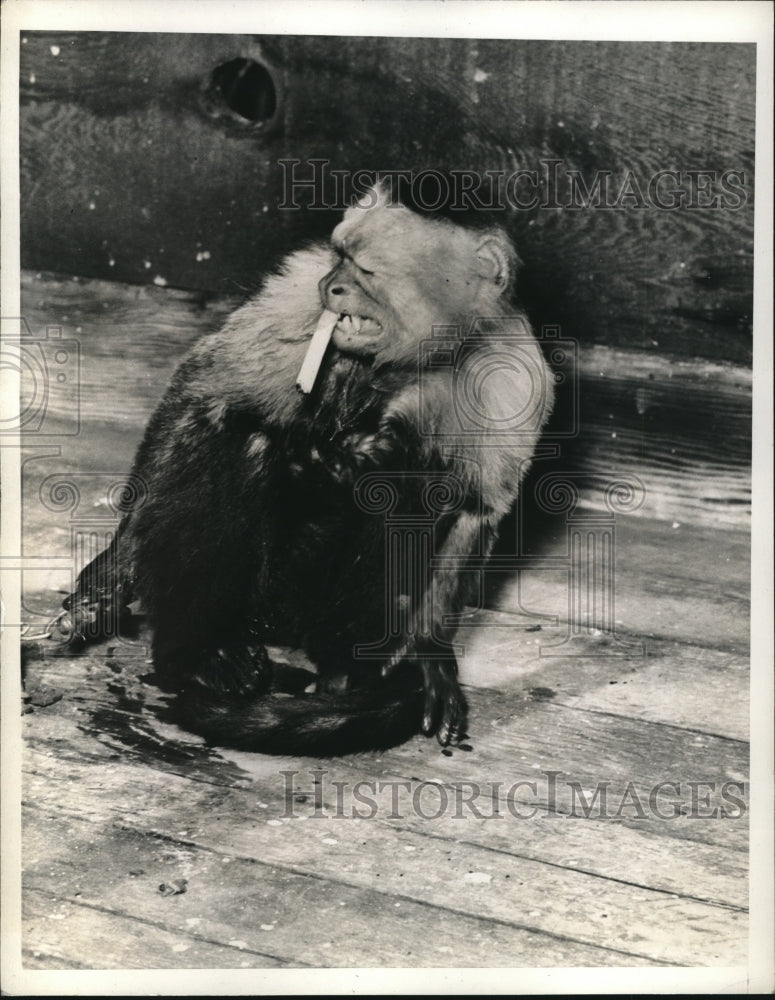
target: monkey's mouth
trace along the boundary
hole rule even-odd
[[[335,330],[347,335],[356,337],[363,336],[372,336],[381,333],[382,327],[377,321],[369,317],[357,315],[352,315],[345,313],[341,313],[338,320]]]
[[[382,326],[378,321],[370,317],[341,313],[332,334],[335,346],[342,350],[358,353],[362,352],[366,353],[372,351],[376,346],[382,334]]]

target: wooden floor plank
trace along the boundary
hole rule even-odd
[[[656,820],[647,807],[643,818],[637,806],[624,807],[615,820],[654,831],[654,835],[693,840],[740,850],[747,850],[747,819],[719,797],[727,782],[727,795],[744,799],[748,768],[748,744],[704,732],[640,720],[628,716],[553,703],[551,690],[540,686],[515,691],[469,690],[471,751],[442,754],[436,742],[419,737],[380,756],[380,770],[408,780],[474,781],[483,787],[500,780],[508,790],[516,782],[537,781],[537,794],[522,792],[520,801],[547,803],[547,772],[557,772],[558,791],[551,807],[565,813],[572,805],[571,781],[588,791],[605,782],[614,813],[629,784],[646,804],[651,790],[661,782],[676,782],[680,791],[666,790],[658,800],[659,808],[670,813],[673,800],[684,814],[675,820]],[[91,656],[30,666],[30,683],[54,684],[62,699],[48,708],[37,709],[36,746],[62,749],[73,742],[73,725],[80,726],[123,756],[131,748],[152,766],[165,766],[165,759],[181,773],[206,773],[218,766],[177,728],[159,726],[153,707],[161,702],[157,689],[142,680],[148,665],[119,655],[103,661]],[[713,782],[708,811],[718,807],[728,819],[691,819],[693,797],[700,804],[700,790],[693,791],[691,782]],[[231,755],[247,773],[258,766],[257,779],[267,766],[262,755]],[[344,771],[374,768],[375,760],[352,757],[339,761]],[[85,751],[76,738],[71,753],[77,759]]]
[[[638,636],[645,641],[647,649],[653,640],[669,640],[716,648],[747,655],[750,641],[750,535],[744,531],[711,529],[700,525],[656,520],[628,515],[617,515],[615,523],[615,574],[612,583],[616,629],[626,636]],[[525,612],[533,614],[532,625],[547,626],[540,616],[554,615],[562,622],[568,621],[567,567],[554,562],[567,554],[567,529],[563,521],[532,523],[537,518],[532,514],[523,530],[524,553],[536,557],[530,568],[516,572],[506,567],[503,573],[488,569],[484,607],[511,613],[525,625],[531,623]],[[508,552],[516,551],[515,542],[509,542]]]
[[[602,639],[590,639],[585,651],[593,655],[546,655],[560,653],[566,647],[554,645],[568,635],[565,626],[542,626],[540,631],[528,631],[494,611],[471,615],[471,625],[459,628],[456,640],[466,649],[460,660],[461,676],[465,684],[529,696],[531,691],[539,689],[556,704],[609,712],[647,721],[658,722],[745,741],[749,734],[749,657],[711,648],[621,634],[626,643],[642,642],[641,650],[623,647],[625,655],[618,655],[616,646]]]
[[[301,874],[322,875],[348,885],[378,890],[423,903],[593,945],[605,941],[608,947],[649,960],[696,964],[736,964],[744,959],[746,918],[743,912],[579,872],[572,867],[553,866],[442,837],[430,837],[393,826],[388,819],[376,822],[349,817],[317,819],[306,809],[287,819],[283,785],[257,788],[228,790],[122,763],[107,763],[98,770],[72,762],[33,755],[25,783],[25,795],[43,811],[62,811],[61,800],[50,780],[54,772],[73,790],[89,785],[88,802],[93,820],[119,822],[126,829],[170,837],[180,843],[267,862]],[[187,829],[171,834],[180,818],[182,801],[187,805]],[[64,808],[85,814],[76,792]],[[433,791],[421,810],[435,809]],[[512,823],[515,839],[521,824],[517,819]]]
[[[472,805],[457,807],[455,797],[472,795],[455,773],[446,783],[452,807],[432,821],[418,816],[403,803],[400,818],[392,816],[391,788],[379,796],[377,818],[424,835],[457,839],[523,857],[692,898],[739,907],[747,906],[746,817],[721,822],[742,827],[735,848],[696,840],[712,821],[677,817],[663,820],[650,816],[645,819],[599,818],[599,801],[586,820],[581,797],[574,798],[563,778],[559,778],[554,812],[524,787],[511,796],[507,794],[515,778],[499,789],[493,787],[496,776],[481,774],[473,787],[479,791]],[[36,741],[35,770],[56,775],[56,769],[72,764],[100,768],[113,761],[123,761],[221,788],[225,801],[230,789],[259,789],[261,811],[270,810],[276,816],[284,814],[286,780],[299,785],[309,801],[313,801],[312,772],[323,767],[322,787],[317,789],[329,814],[337,814],[334,781],[344,782],[348,790],[347,806],[349,814],[352,790],[359,781],[410,782],[413,790],[424,781],[440,781],[434,762],[444,759],[433,744],[418,742],[415,763],[410,778],[402,762],[376,755],[327,762],[222,751],[218,755],[193,742],[184,743],[185,735],[171,727],[155,737],[165,745],[156,754],[152,731],[125,717],[123,737],[109,728],[86,746],[73,740],[71,723],[59,714],[47,719],[46,736]],[[665,815],[672,816],[670,789],[659,805]],[[90,771],[78,771],[75,783],[86,781]],[[620,802],[613,794],[608,801],[613,814]],[[545,793],[548,782],[543,778],[541,790]],[[98,794],[110,797],[109,787]],[[533,799],[538,803],[534,813],[530,806]],[[593,798],[583,785],[589,803]],[[121,806],[117,791],[115,805]]]
[[[751,405],[752,371],[741,366],[724,365],[697,358],[686,360],[656,356],[640,351],[625,351],[583,344],[579,362],[582,439],[578,458],[590,480],[597,474],[605,481],[614,472],[643,481],[646,493],[640,512],[652,519],[704,525],[709,531],[718,531],[719,526],[748,528],[750,503]]]
[[[25,890],[23,912],[25,926],[23,964],[25,968],[48,969],[78,968],[85,969],[246,968],[278,968],[286,964],[262,954],[205,940],[192,934],[172,931],[168,925],[141,916],[133,918],[105,910],[101,904],[89,904],[73,898],[67,898],[60,893],[43,890],[31,885]],[[102,860],[101,855],[94,853],[94,861]]]
[[[510,782],[535,780],[550,771],[558,774],[560,782],[577,781],[587,790],[605,782],[614,801],[623,798],[630,784],[641,798],[662,781],[672,781],[682,786],[675,798],[690,813],[691,782],[712,782],[715,789],[710,808],[720,807],[720,789],[725,782],[744,783],[748,772],[748,747],[746,743],[601,712],[570,708],[547,701],[511,698],[498,691],[470,691],[471,717],[469,728],[477,734],[473,752],[445,757],[428,748],[432,765],[418,762],[416,745],[408,744],[383,754],[383,761],[404,775],[421,774],[443,779],[486,781],[499,779]],[[655,823],[655,830],[676,837],[685,837],[745,850],[747,843],[747,827],[744,815],[735,821],[675,822],[667,828],[664,823]],[[568,792],[556,802],[559,809],[568,809]],[[545,782],[539,781],[539,797],[548,797]],[[634,818],[637,809],[625,810],[634,823],[645,822]]]
[[[111,968],[126,960],[124,939],[133,936],[135,921],[165,929],[171,939],[176,932],[184,938],[186,960],[191,947],[221,947],[227,954],[214,967],[258,967],[277,965],[328,967],[345,966],[525,966],[637,964],[636,957],[438,908],[375,889],[356,887],[326,875],[299,874],[260,860],[235,856],[222,849],[200,849],[171,836],[155,837],[94,817],[57,814],[49,821],[44,809],[26,809],[26,890],[55,897],[59,913],[65,902],[94,909],[124,926],[117,949],[110,953]],[[63,953],[82,962],[93,956],[88,940],[79,943],[77,934]],[[186,893],[162,896],[158,886],[186,877]],[[44,937],[39,923],[30,922],[26,947],[44,952],[37,942]],[[74,910],[64,908],[62,928],[66,930]],[[136,959],[140,958],[142,940],[138,940]],[[178,942],[178,959],[184,954]]]

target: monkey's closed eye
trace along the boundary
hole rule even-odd
[[[333,247],[339,258],[340,263],[346,260],[356,268],[361,273],[367,276],[372,276],[374,272],[358,263],[356,259],[341,246],[334,244]]]

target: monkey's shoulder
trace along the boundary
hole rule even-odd
[[[260,291],[231,314],[218,332],[206,335],[196,342],[177,369],[167,393],[168,399],[196,404],[216,399],[229,410],[258,410],[284,423],[298,410],[298,395],[295,389],[296,379],[321,311],[318,283],[331,267],[333,254],[328,246],[313,245],[286,258],[277,272],[266,278]]]
[[[552,408],[554,379],[536,338],[523,316],[496,320],[478,321],[465,336],[454,335],[448,339],[436,338],[425,342],[421,354],[417,384],[409,386],[399,398],[405,409],[409,407],[413,395],[422,421],[432,421],[436,429],[450,434],[500,431],[517,425],[523,430],[538,430],[545,422]]]

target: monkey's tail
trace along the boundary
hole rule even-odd
[[[184,693],[176,697],[164,717],[202,736],[211,744],[246,751],[291,755],[334,755],[387,748],[403,742],[420,731],[423,711],[423,691],[420,685],[414,688],[359,691],[337,696],[325,694],[292,696],[268,694],[253,702],[211,701],[199,694]]]

